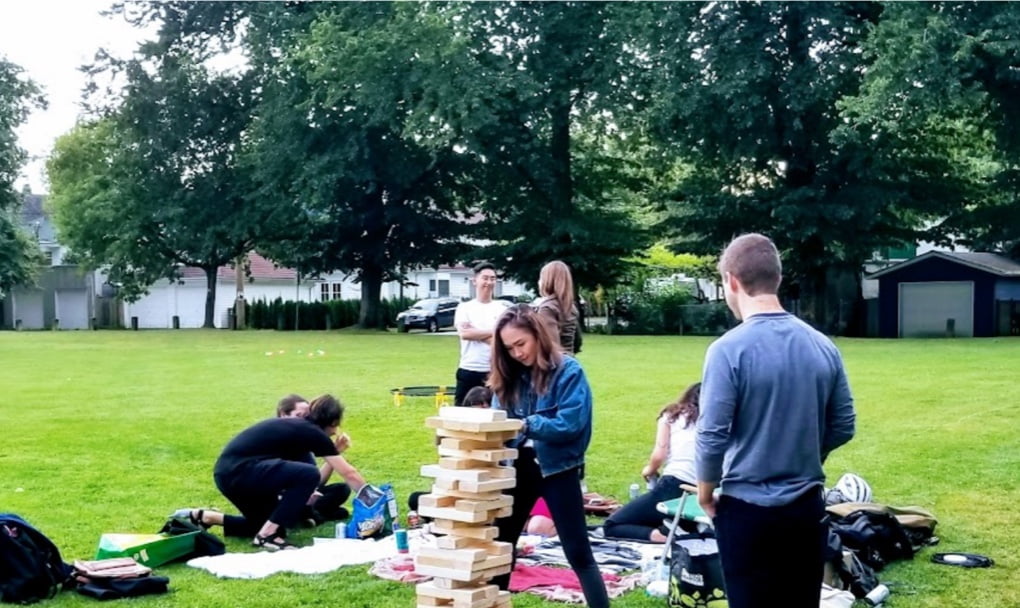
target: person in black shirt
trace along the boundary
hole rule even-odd
[[[351,445],[346,433],[338,433],[343,414],[343,405],[333,395],[324,395],[312,401],[307,417],[278,417],[261,421],[238,434],[225,447],[214,467],[214,480],[220,492],[238,508],[240,515],[230,515],[208,510],[195,510],[188,513],[192,520],[204,526],[223,525],[226,536],[246,536],[254,533],[253,545],[270,551],[295,548],[286,538],[286,529],[297,524],[306,503],[321,482],[320,471],[310,459],[310,455],[324,458],[328,465],[344,477],[351,490],[357,492],[365,483],[359,472],[340,455]]]

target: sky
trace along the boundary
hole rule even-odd
[[[26,183],[30,185],[33,193],[41,194],[48,191],[44,176],[45,162],[52,150],[55,139],[74,126],[79,115],[81,93],[86,77],[76,68],[90,62],[99,48],[106,48],[119,57],[129,55],[144,34],[119,17],[104,17],[98,13],[112,5],[112,0],[7,0],[0,9],[0,55],[23,69],[25,74],[42,88],[49,104],[47,110],[35,110],[18,132],[20,146],[28,152],[31,160],[22,168],[22,175],[16,184],[19,190]]]

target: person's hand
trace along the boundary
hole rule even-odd
[[[647,481],[651,478],[656,475],[657,471],[650,466],[651,465],[646,465],[641,472],[641,477]]]
[[[335,441],[335,446],[338,452],[342,454],[344,452],[350,447],[350,440],[349,436],[345,433],[340,433],[337,437]]]
[[[717,502],[718,500],[714,492],[710,490],[706,493],[703,489],[699,487],[698,498],[698,503],[699,505],[708,517],[714,520],[716,515]]]

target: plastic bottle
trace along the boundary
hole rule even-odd
[[[407,515],[407,525],[409,529],[415,529],[421,526],[421,519],[417,512],[418,511],[410,510]]]
[[[394,532],[396,543],[398,553],[408,553],[409,551],[408,535],[407,530],[394,523]]]
[[[881,606],[884,601],[889,597],[890,591],[888,587],[883,584],[879,584],[866,595],[864,599],[865,604],[869,606]]]
[[[636,499],[640,494],[640,486],[637,482],[630,485],[629,492],[630,500]]]

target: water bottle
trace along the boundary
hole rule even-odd
[[[879,584],[866,595],[864,599],[865,604],[872,607],[881,605],[890,596],[890,590],[885,584]]]
[[[640,487],[638,483],[634,483],[630,485],[629,492],[630,500],[634,500],[639,496],[640,492]]]

